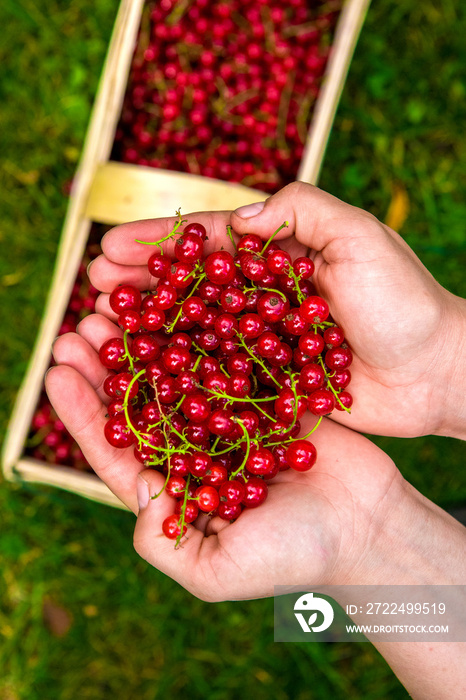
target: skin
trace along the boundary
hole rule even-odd
[[[173,500],[164,493],[152,500],[163,484],[162,474],[144,468],[133,456],[131,448],[119,450],[110,446],[103,436],[107,398],[101,388],[107,372],[99,363],[97,350],[106,339],[122,335],[108,302],[108,294],[118,283],[129,283],[146,290],[154,286],[145,266],[155,248],[134,242],[159,240],[173,228],[174,218],[126,224],[110,231],[103,239],[103,254],[90,266],[90,281],[101,290],[96,313],[80,323],[77,334],[68,334],[55,341],[53,352],[57,365],[47,373],[46,386],[52,404],[99,476],[137,516],[133,546],[142,557],[206,602],[273,596],[273,585],[303,582],[307,584],[464,583],[466,571],[464,560],[465,529],[409,485],[388,456],[355,430],[408,437],[428,433],[462,436],[463,393],[452,381],[464,319],[464,302],[441,288],[399,236],[362,210],[351,207],[311,186],[295,183],[267,200],[264,210],[253,218],[224,212],[192,214],[188,220],[202,222],[210,233],[206,252],[232,246],[224,231],[229,220],[240,235],[251,231],[266,239],[286,218],[290,225],[277,236],[293,257],[309,253],[317,266],[314,279],[318,292],[327,298],[335,320],[343,327],[355,356],[351,389],[356,402],[350,416],[335,411],[312,437],[318,453],[317,463],[309,473],[281,472],[269,486],[269,499],[258,509],[246,510],[234,524],[205,516],[190,527],[178,551],[161,533],[162,520],[173,511]],[[461,644],[435,644],[436,664],[431,663],[432,644],[376,644],[414,698],[464,698],[464,649]],[[311,428],[313,419],[307,415],[302,421],[303,435]],[[438,673],[439,664],[444,662],[445,674]]]

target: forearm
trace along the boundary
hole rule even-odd
[[[377,541],[371,543],[371,556],[353,571],[349,583],[369,585],[420,585],[425,586],[462,585],[466,584],[466,529],[442,510],[430,502],[405,482],[404,493],[394,506],[389,519],[378,528]],[[454,700],[466,697],[466,643],[456,642],[383,642],[371,640],[415,700]],[[457,616],[465,615],[466,598],[458,607]]]

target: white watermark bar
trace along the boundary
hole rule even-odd
[[[274,642],[350,642],[354,641],[387,642],[466,642],[466,585],[446,586],[415,585],[345,586],[274,586]]]

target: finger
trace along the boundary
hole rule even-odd
[[[53,356],[57,364],[62,365],[66,365],[73,368],[85,378],[96,392],[98,396],[103,403],[108,404],[110,399],[105,393],[103,389],[103,384],[110,371],[102,366],[97,353],[82,336],[76,333],[68,333],[55,340],[53,347]]]
[[[106,422],[106,408],[86,379],[72,367],[63,365],[52,368],[47,374],[45,381],[47,393],[54,408],[68,430],[79,445],[84,455],[97,474],[117,497],[134,513],[138,512],[136,489],[137,477],[143,466],[133,457],[133,448],[120,449],[111,446],[104,437],[104,426]]]
[[[179,217],[171,217],[127,223],[114,228],[105,234],[102,240],[102,249],[105,255],[110,261],[123,265],[145,265],[150,257],[159,248],[153,245],[145,245],[137,242],[137,240],[152,243],[169,235],[177,221]],[[230,212],[206,212],[192,213],[183,217],[189,223],[199,223],[205,226],[207,233],[207,238],[204,249],[206,254],[213,252],[223,245],[225,249],[232,250],[233,246],[226,233],[226,228],[230,218]],[[174,252],[174,240],[171,239],[162,244],[165,253],[172,256]],[[181,233],[186,224],[178,229]]]
[[[382,225],[371,215],[363,210],[347,204],[314,186],[299,181],[287,186],[261,203],[239,208],[231,215],[231,223],[235,231],[241,234],[253,232],[266,240],[284,220],[288,221],[289,225],[277,234],[276,240],[286,239],[294,232],[299,242],[316,250],[323,250],[337,238],[367,237],[368,231],[367,225],[371,224],[371,229],[383,231]],[[330,256],[334,252],[338,256],[340,252],[329,250]]]
[[[110,295],[105,293],[101,293],[97,298],[95,304],[95,312],[100,315],[104,316],[114,323],[116,326],[118,323],[118,315],[114,312],[109,303]]]
[[[99,314],[91,314],[83,319],[77,326],[77,333],[89,343],[94,350],[99,350],[103,343],[111,338],[123,338],[123,331],[107,318]]]
[[[101,255],[92,262],[88,269],[88,275],[92,285],[101,291],[109,293],[117,286],[123,284],[129,284],[141,290],[155,289],[158,280],[151,275],[146,265],[139,265],[119,264],[111,261],[105,255]]]

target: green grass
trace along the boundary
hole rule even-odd
[[[368,644],[291,645],[273,643],[273,603],[269,600],[211,605],[198,601],[137,557],[132,548],[133,516],[53,489],[0,483],[1,536],[0,547],[0,698],[11,700],[52,700],[183,697],[216,699],[247,697],[302,700],[407,698],[406,693],[376,651]],[[400,231],[440,282],[457,294],[465,295],[466,143],[464,136],[465,112],[466,8],[452,1],[377,0],[369,13],[342,98],[320,184],[341,198],[365,208],[384,219],[395,189],[405,191],[411,209]],[[75,170],[117,4],[108,0],[77,0],[71,4],[57,0],[5,0],[0,6],[0,21],[4,30],[0,37],[0,240],[4,253],[0,258],[1,381],[0,424],[2,434],[28,361],[42,313],[66,206],[62,188]],[[462,443],[432,437],[409,441],[378,438],[377,442],[394,457],[404,474],[425,494],[446,508],[466,500]],[[71,628],[63,638],[54,637],[42,620],[42,604],[47,596],[71,615]]]

